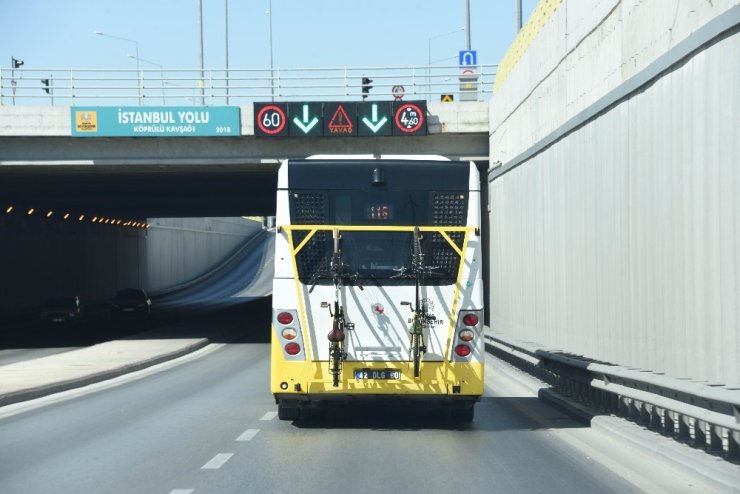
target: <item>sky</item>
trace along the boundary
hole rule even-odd
[[[465,49],[465,0],[271,0],[273,15],[268,15],[270,0],[203,0],[204,68],[222,70],[225,66],[225,6],[228,1],[229,69],[267,69],[270,65],[270,17],[272,21],[272,54],[274,68],[345,68],[426,66],[430,58],[433,65],[456,65],[458,51]],[[11,68],[11,57],[24,61],[23,69],[136,69],[135,50],[137,46],[141,69],[196,69],[200,67],[199,0],[0,0],[0,68]],[[515,0],[469,0],[471,49],[476,50],[479,64],[498,64],[515,36]],[[522,0],[524,23],[537,4],[537,0]],[[95,31],[137,42],[96,35]]]

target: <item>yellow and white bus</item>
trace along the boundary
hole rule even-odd
[[[333,157],[317,156],[302,160],[287,160],[281,164],[278,178],[271,356],[271,390],[277,403],[279,419],[295,420],[308,408],[319,408],[328,402],[371,400],[421,400],[448,407],[455,420],[473,421],[474,406],[483,394],[484,368],[482,253],[480,226],[481,205],[479,172],[472,162],[451,161],[437,156],[374,157],[370,156]]]

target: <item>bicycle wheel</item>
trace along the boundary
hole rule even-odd
[[[414,377],[417,378],[420,376],[421,350],[420,339],[421,335],[417,333],[411,333],[411,350],[414,368]]]
[[[341,370],[340,366],[341,364],[341,357],[342,353],[341,344],[338,342],[331,342],[330,345],[330,373],[332,374],[333,384],[334,387],[338,387],[339,383],[339,378]]]

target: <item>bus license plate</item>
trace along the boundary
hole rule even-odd
[[[394,369],[355,369],[355,379],[378,379],[382,380],[386,379],[393,380],[401,380],[401,371]]]

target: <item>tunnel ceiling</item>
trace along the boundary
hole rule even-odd
[[[125,218],[242,216],[257,215],[274,215],[278,164],[247,163],[243,164],[213,165],[36,165],[0,166],[0,206],[4,209],[11,204],[18,208],[34,207],[40,210],[48,209]]]

